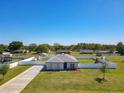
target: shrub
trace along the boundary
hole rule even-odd
[[[7,65],[2,65],[0,68],[0,74],[4,75],[3,76],[3,81],[4,79],[4,77],[7,73],[9,69],[9,66]]]

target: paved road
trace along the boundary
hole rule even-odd
[[[6,83],[1,86],[0,87],[0,93],[20,93],[32,80],[33,79],[35,78],[40,71],[41,70],[43,69],[43,66],[34,66],[30,68],[24,72],[12,79]]]

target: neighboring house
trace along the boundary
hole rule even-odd
[[[12,51],[12,53],[18,53],[16,54],[23,53],[28,53],[30,51],[25,49],[21,49],[19,50]]]
[[[97,58],[95,62],[95,63],[106,62],[109,60],[104,56],[105,57]]]
[[[48,70],[56,71],[65,70],[76,70],[78,67],[78,62],[76,58],[67,54],[59,54],[49,59],[46,63],[45,69]]]
[[[72,51],[68,50],[58,50],[57,49],[56,54],[64,54],[62,53],[67,54],[71,54]]]
[[[116,51],[110,51],[110,52],[102,54],[102,56],[120,56],[120,54]]]
[[[46,53],[41,53],[43,54],[39,54],[44,57],[47,57],[50,56]]]
[[[1,57],[0,55],[0,62],[7,62],[12,61],[12,54],[9,52],[3,52]]]
[[[35,55],[34,61],[35,60],[41,60],[43,58],[39,55]]]
[[[9,52],[3,52],[2,55],[7,56],[13,57],[11,56],[13,55]]]
[[[96,56],[102,56],[104,54],[109,54],[111,52],[107,50],[96,50],[95,52]]]
[[[87,49],[83,50],[80,50],[80,54],[93,54],[95,52],[92,50]]]

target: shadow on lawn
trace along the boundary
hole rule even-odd
[[[107,82],[107,80],[102,78],[95,78],[95,82],[96,81],[99,83]]]
[[[0,81],[3,81],[3,79],[0,79]]]

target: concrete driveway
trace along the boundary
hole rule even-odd
[[[12,79],[6,83],[1,86],[0,87],[0,93],[19,93],[33,80],[43,68],[43,66],[34,66],[30,68],[24,72]]]

